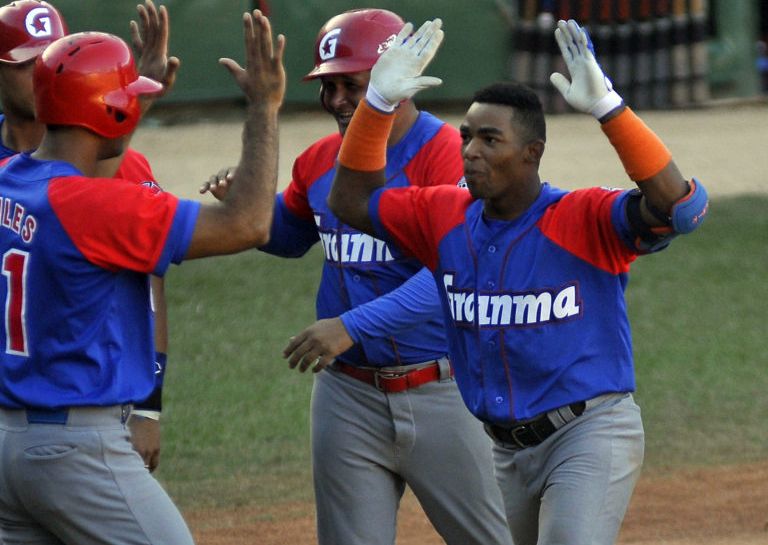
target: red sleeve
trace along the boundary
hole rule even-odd
[[[114,176],[116,178],[121,178],[137,184],[142,184],[159,188],[156,181],[147,158],[142,154],[132,148],[128,148],[125,153],[119,167]]]
[[[445,184],[452,185],[457,185],[463,176],[463,163],[461,151],[461,138],[458,130],[448,124],[444,124],[431,140],[423,146],[405,168],[406,173],[412,185],[423,186],[441,185]]]
[[[111,270],[126,269],[149,273],[153,271],[163,251],[178,205],[178,199],[169,193],[159,192],[150,187],[136,185],[125,180],[72,176],[52,179],[47,194],[52,207],[68,236],[87,259],[96,265]]]
[[[448,232],[464,222],[465,213],[472,201],[471,194],[465,189],[447,185],[424,188],[411,187],[390,189],[380,192],[378,204],[378,219],[384,230],[388,233],[401,249],[414,256],[433,271],[437,267],[439,244]]]
[[[598,188],[590,188],[569,193],[547,211],[539,221],[539,228],[545,236],[572,254],[609,273],[616,274],[629,271],[630,265],[636,256],[622,241],[612,223],[612,207],[616,198],[621,195],[621,191]]]
[[[300,218],[313,221],[313,211],[308,200],[308,189],[319,177],[334,166],[341,143],[341,135],[337,133],[322,139],[303,152],[294,162],[291,181],[283,192],[284,203],[291,213]]]

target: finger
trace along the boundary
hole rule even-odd
[[[264,60],[273,59],[274,54],[273,47],[273,42],[271,26],[269,19],[260,13],[260,17],[258,21],[259,25],[260,35],[261,43],[260,41],[262,57]]]
[[[413,24],[409,22],[405,24],[396,37],[395,41],[395,45],[400,45],[404,44],[411,34],[413,30]]]
[[[129,27],[130,31],[132,45],[135,51],[141,52],[143,48],[143,41],[140,33],[138,24],[134,21],[132,19],[129,23]]]
[[[421,76],[414,79],[414,86],[419,90],[438,86],[442,84],[442,79],[436,77],[428,76]]]
[[[562,56],[568,65],[573,61],[573,53],[568,44],[568,34],[567,27],[565,27],[564,21],[558,21],[558,27],[555,31],[555,39],[560,50]]]
[[[295,335],[289,338],[289,342],[283,350],[282,355],[283,353],[283,358],[286,358],[299,346],[300,342]]]
[[[444,33],[442,30],[438,29],[430,38],[428,42],[424,46],[419,55],[423,57],[423,65],[426,66],[432,59],[434,57],[442,42],[444,37]]]
[[[566,97],[570,87],[570,83],[567,78],[563,75],[557,72],[550,75],[550,81],[553,85],[560,93],[564,97]]]
[[[431,46],[433,40],[437,40],[438,47],[443,33],[441,29],[442,23],[441,19],[435,19],[434,21],[430,21],[421,27],[424,29],[420,38],[415,43],[420,47],[419,54],[420,55],[424,54]]]
[[[336,358],[322,358],[318,362],[312,369],[312,373],[317,373],[323,370],[334,362]]]
[[[299,371],[303,373],[310,367],[314,368],[321,360],[323,358],[319,355],[315,355],[314,351],[305,355],[302,359],[299,367]]]
[[[228,58],[220,58],[218,62],[223,66],[235,77],[237,77],[237,74],[244,70],[235,60]]]

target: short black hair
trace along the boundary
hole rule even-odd
[[[528,141],[539,139],[546,142],[546,124],[542,104],[536,92],[526,85],[514,82],[497,82],[475,92],[471,102],[509,106],[514,110],[512,118],[512,122],[524,131],[524,135]]]

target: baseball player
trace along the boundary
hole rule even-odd
[[[370,85],[346,132],[329,201],[332,212],[352,226],[393,243],[428,266],[438,285],[449,333],[450,352],[463,400],[494,440],[495,469],[505,502],[508,520],[515,545],[600,545],[614,543],[642,464],[644,443],[640,412],[631,395],[635,387],[630,329],[623,295],[631,262],[638,256],[664,249],[676,235],[692,232],[705,218],[708,202],[703,185],[682,176],[663,142],[621,101],[588,48],[586,35],[575,21],[558,21],[555,36],[571,78],[555,72],[550,80],[573,108],[596,116],[637,190],[594,188],[569,192],[541,182],[538,171],[545,144],[545,123],[541,103],[531,88],[513,82],[491,85],[476,94],[460,128],[467,193],[449,186],[390,188],[386,184],[389,161],[385,144],[393,122],[392,107],[421,89],[441,83],[437,78],[420,76],[443,38],[439,20],[429,21],[412,37],[409,24],[372,69]]]
[[[35,120],[32,89],[32,72],[35,60],[48,44],[67,33],[66,24],[60,13],[50,4],[33,0],[21,0],[0,8],[0,101],[3,105],[4,115],[0,113],[0,159],[37,148],[46,128]],[[129,424],[133,446],[142,456],[149,470],[153,472],[159,463],[160,447],[160,433],[159,418],[162,405],[162,385],[167,359],[167,317],[163,278],[151,276],[157,371],[157,385],[150,397],[135,406]],[[167,41],[167,14],[163,6],[158,11],[150,0],[138,7],[142,28],[132,21],[133,41],[142,58],[141,66],[143,75],[154,75],[163,82],[166,90],[172,85],[178,63],[176,58],[168,59],[167,65],[156,66],[157,56],[154,52],[155,47],[165,48]],[[99,162],[99,175],[126,179],[139,183],[154,184],[154,176],[145,157],[133,149],[128,149],[123,156]]]
[[[315,44],[315,66],[304,79],[320,81],[320,105],[335,118],[339,131],[314,143],[294,161],[292,181],[277,198],[270,242],[260,250],[284,257],[302,257],[316,242],[322,244],[326,258],[317,297],[317,321],[294,337],[284,352],[292,368],[328,371],[315,375],[311,409],[311,437],[318,540],[321,545],[391,545],[395,542],[397,509],[406,485],[412,489],[439,534],[450,545],[511,544],[500,495],[492,471],[491,443],[464,406],[453,378],[436,287],[429,271],[391,246],[351,228],[333,215],[326,203],[341,142],[357,103],[364,98],[373,64],[405,24],[397,14],[381,9],[361,9],[339,14],[322,25]],[[397,110],[395,127],[388,143],[387,187],[428,186],[437,181],[454,186],[462,179],[458,131],[425,111],[419,111],[412,101],[404,101]],[[201,189],[223,192],[216,177]]]
[[[7,158],[0,167],[0,193],[8,221],[0,222],[0,251],[4,281],[0,285],[4,311],[0,340],[0,476],[0,532],[6,545],[25,543],[87,545],[174,545],[194,543],[180,512],[131,447],[126,424],[132,403],[146,398],[155,386],[148,274],[163,275],[171,263],[213,255],[233,253],[264,244],[268,240],[277,173],[277,116],[284,95],[283,36],[274,47],[269,22],[259,11],[243,14],[246,68],[229,59],[221,59],[247,97],[242,153],[235,184],[223,202],[206,206],[118,178],[94,178],[100,159],[119,156],[141,116],[140,96],[161,92],[163,84],[137,74],[129,46],[116,36],[95,32],[71,34],[52,42],[36,60],[33,75],[36,116],[47,129],[37,150]]]

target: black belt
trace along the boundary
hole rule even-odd
[[[515,424],[510,426],[507,426],[485,423],[485,430],[492,438],[501,443],[515,445],[521,448],[525,448],[538,445],[544,441],[554,433],[558,429],[546,413],[532,420]],[[585,410],[587,403],[583,401],[570,404],[568,407],[575,416],[580,416]]]

